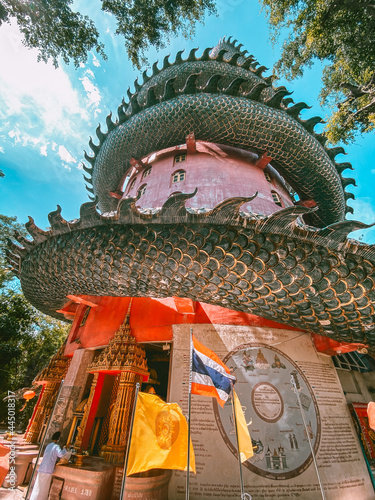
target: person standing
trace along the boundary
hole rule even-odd
[[[41,464],[40,464],[37,477],[33,489],[32,494],[29,500],[47,500],[52,479],[52,475],[54,471],[57,460],[66,456],[71,453],[64,448],[63,449],[57,444],[61,436],[61,432],[57,432],[52,435],[52,442],[46,447]]]

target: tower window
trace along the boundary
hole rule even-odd
[[[281,208],[282,206],[281,199],[279,195],[274,191],[271,192],[273,199],[274,203],[280,206]]]
[[[265,177],[268,182],[271,183],[272,181],[272,179],[269,173],[265,172],[264,173]]]
[[[186,154],[181,154],[183,155],[179,155],[175,156],[174,160],[174,164],[180,163],[186,161],[186,156],[187,158]]]
[[[143,175],[143,179],[147,177],[151,174],[152,168],[152,166],[150,167],[146,170],[144,171]]]
[[[180,171],[176,171],[172,176],[172,182],[175,183],[180,182],[185,180],[186,176],[186,172],[183,170],[178,170]]]
[[[131,182],[129,187],[129,191],[133,188],[136,182],[137,178],[135,177]]]
[[[139,188],[138,193],[139,197],[143,196],[145,194],[147,185],[145,184],[143,185]]]

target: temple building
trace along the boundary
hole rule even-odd
[[[285,87],[273,87],[273,78],[263,76],[265,69],[235,41],[224,39],[197,57],[195,48],[184,59],[180,51],[172,63],[167,56],[159,69],[157,63],[120,105],[117,119],[107,116],[106,131],[96,128],[97,141],[90,140],[91,154],[86,154],[85,178],[91,201],[82,205],[79,219],[66,222],[59,207],[49,214],[50,229],[42,230],[30,219],[27,228],[33,239],[18,238],[10,247],[9,258],[30,303],[45,313],[72,323],[66,343],[34,381],[43,387],[24,438],[32,445],[60,430],[66,443],[83,456],[81,463],[58,465],[54,474],[63,500],[89,497],[93,500],[118,500],[136,384],[170,402],[178,402],[186,415],[188,402],[190,328],[197,339],[217,354],[237,377],[236,387],[254,445],[254,455],[243,464],[244,489],[255,500],[298,496],[306,500],[321,499],[323,488],[326,500],[374,499],[370,467],[375,449],[362,409],[374,397],[375,299],[374,247],[348,238],[350,232],[367,226],[345,218],[353,195],[345,189],[355,181],[342,175],[352,165],[334,160],[344,149],[326,147],[326,136],[313,130],[322,120],[317,116],[304,120],[299,114],[308,104],[294,103]],[[190,479],[190,499],[195,500],[240,498],[236,441],[230,403],[220,408],[214,399],[193,395],[191,424],[197,471]],[[128,479],[126,498],[184,500],[186,472],[157,470]],[[350,409],[368,443],[360,443]],[[64,379],[58,400],[57,390]]]

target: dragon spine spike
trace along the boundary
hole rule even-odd
[[[270,68],[268,68],[264,66],[260,66],[259,69],[258,67],[254,73],[257,76],[262,77],[263,72],[268,70]]]
[[[212,47],[208,48],[206,48],[203,52],[201,56],[198,60],[203,62],[211,59],[210,56],[210,52],[212,51]]]
[[[354,214],[354,209],[350,206],[347,205],[346,208],[346,212],[349,213]]]
[[[106,118],[106,123],[108,131],[108,133],[112,131],[116,126],[116,125],[112,120],[112,112],[110,112],[108,116]]]
[[[165,56],[163,62],[163,67],[162,69],[164,70],[170,67],[171,65],[171,63],[169,61],[170,54],[169,54]]]
[[[299,102],[290,107],[285,110],[289,115],[296,119],[299,117],[300,113],[303,109],[311,109],[311,106],[309,106],[304,102]]]
[[[184,51],[185,50],[182,50],[177,52],[175,60],[174,65],[179,65],[183,63],[184,62],[181,56]]]
[[[159,101],[156,96],[155,93],[155,91],[156,85],[149,88],[148,87],[146,101],[144,108],[148,108],[160,102]]]
[[[9,265],[10,270],[16,274],[16,276],[19,276],[20,275],[20,271],[21,261],[20,257],[13,255],[10,251],[6,250],[5,249],[5,253],[9,262],[10,266]]]
[[[314,129],[314,127],[318,124],[322,124],[326,123],[322,118],[318,116],[313,116],[315,117],[312,117],[307,120],[302,120],[301,123],[308,132],[313,133]]]
[[[98,213],[96,209],[97,203],[97,197],[94,197],[92,202],[88,202],[81,205],[80,210],[80,219],[82,223],[88,221],[99,221],[101,218],[100,214]]]
[[[93,167],[95,163],[95,156],[93,157],[89,156],[85,150],[84,153],[84,158],[88,161]],[[93,170],[94,169],[90,169],[92,173]]]
[[[187,59],[186,58],[186,62],[195,62],[197,60],[196,55],[195,55],[198,50],[198,48],[192,48],[190,52]]]
[[[191,95],[196,93],[198,89],[196,83],[197,79],[200,75],[200,73],[194,73],[189,75],[186,81],[184,86],[180,91],[181,94],[187,94]]]
[[[143,85],[148,82],[150,78],[147,73],[147,69],[145,70],[144,70],[142,75],[143,79]],[[163,69],[165,69],[164,67]]]
[[[15,231],[14,234],[15,239],[27,250],[30,251],[32,247],[33,249],[34,244],[35,243],[31,241],[22,236],[18,231]]]
[[[241,54],[239,53],[234,53],[231,57],[227,62],[229,64],[233,66],[238,66],[238,61],[241,56]]]
[[[83,163],[82,162],[82,167],[84,171],[90,175],[92,174],[93,170],[93,168],[92,167],[88,167]]]
[[[86,182],[91,185],[92,185],[92,179],[87,177],[83,174],[83,177]]]
[[[195,188],[194,193],[181,193],[173,195],[168,198],[163,205],[161,210],[158,215],[163,216],[167,213],[172,213],[174,217],[187,217],[186,205],[185,207],[186,201],[192,198],[197,194],[198,188]]]
[[[242,68],[248,70],[249,70],[251,65],[255,60],[252,54],[245,59],[245,60],[241,65]]]
[[[93,143],[91,136],[90,137],[89,142],[89,146],[95,154],[95,156],[96,156],[100,149],[100,146]]]
[[[88,198],[93,201],[94,199],[95,201],[95,197],[94,197],[90,195],[88,195]]]
[[[270,84],[274,83],[272,82],[278,78],[274,75],[272,74],[267,77],[263,77],[264,81],[269,84],[272,85]],[[294,102],[292,101],[294,100],[290,101],[288,102]]]
[[[141,88],[141,86],[138,81],[138,77],[137,77],[134,82],[135,93],[136,92],[138,92]]]
[[[27,255],[28,251],[27,249],[20,246],[14,243],[10,238],[6,238],[8,250],[9,251],[11,256],[19,259],[20,256],[24,256]]]
[[[245,97],[252,100],[257,101],[259,100],[262,93],[265,88],[269,88],[271,86],[270,85],[263,82],[260,82],[249,92],[243,96]]]
[[[141,108],[138,102],[138,98],[137,100],[138,94],[136,93],[132,95],[131,100],[131,114],[133,115],[139,113],[141,110]]]
[[[349,185],[357,186],[356,181],[354,178],[345,178],[341,177],[343,186],[346,188]]]
[[[61,208],[58,204],[57,206],[57,210],[53,211],[48,214],[48,219],[51,227],[53,231],[63,231],[69,228],[68,223],[61,215]]]
[[[255,194],[249,197],[235,197],[227,199],[217,205],[210,211],[206,214],[204,216],[206,219],[219,224],[226,222],[230,222],[236,220],[240,217],[239,212],[240,207],[245,203],[252,201],[258,194],[258,191]]]
[[[86,186],[86,190],[92,194],[95,194],[94,190],[92,190],[94,189],[86,185],[85,188]]]
[[[34,219],[30,216],[28,217],[29,221],[25,224],[25,227],[28,232],[32,237],[36,244],[38,244],[46,240],[50,234],[50,232],[44,231],[37,226],[35,224]]]
[[[285,107],[290,106],[288,105],[294,102],[293,98],[289,97],[285,97],[287,98],[284,98],[282,102]]]
[[[335,223],[315,232],[317,236],[327,237],[333,240],[338,243],[342,243],[346,241],[348,236],[351,232],[356,231],[362,229],[367,229],[374,226],[374,224],[367,225],[367,224],[358,221],[352,220],[346,220]]]
[[[334,160],[337,155],[342,154],[346,154],[344,149],[340,146],[336,147],[335,147],[327,149],[327,153],[331,160]]]
[[[160,71],[158,67],[158,62],[159,62],[158,60],[154,62],[152,68],[152,77],[153,77],[160,73]]]
[[[273,231],[277,227],[284,227],[286,231],[290,230],[289,228],[296,225],[299,218],[304,215],[317,211],[318,207],[313,208],[294,206],[285,208],[271,215],[264,221],[259,221],[259,230],[269,232]]]
[[[322,134],[315,134],[315,137],[323,147],[324,147],[328,140],[328,138],[325,133],[320,133]]]
[[[346,200],[351,199],[355,200],[353,199],[355,199],[355,195],[353,193],[349,192],[345,192],[345,198]]]
[[[118,108],[117,112],[118,114],[119,124],[120,124],[124,123],[127,119],[127,116],[124,110],[123,104],[121,104]]]
[[[106,134],[104,134],[101,130],[101,126],[100,123],[96,129],[96,134],[99,140],[100,144],[101,145],[102,145],[106,138]]]
[[[348,162],[338,163],[334,162],[336,168],[339,173],[341,173],[346,169],[354,170],[352,164]]]
[[[232,82],[231,81],[227,88],[223,90],[224,93],[228,95],[237,96],[239,95],[241,85],[246,81],[246,79],[240,77],[236,78],[235,78]]]
[[[174,83],[176,79],[175,77],[168,79],[165,84],[164,92],[162,98],[163,102],[164,101],[172,99],[176,97],[176,92],[174,87]]]
[[[135,203],[137,199],[137,198],[132,197],[130,198],[124,198],[120,200],[117,207],[118,219],[120,221],[126,221],[127,216],[131,213],[129,212],[134,212],[135,207]]]
[[[225,49],[221,49],[218,53],[216,57],[212,59],[215,60],[217,62],[223,62],[224,60],[224,56],[227,52],[227,50]]]
[[[285,96],[292,94],[286,90],[280,89],[282,90],[277,91],[272,97],[264,102],[267,105],[274,108],[279,109],[281,108],[281,103]]]
[[[206,84],[202,89],[204,92],[211,93],[218,93],[219,89],[218,84],[222,78],[223,78],[221,74],[217,74],[210,77]]]

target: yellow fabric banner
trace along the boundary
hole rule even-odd
[[[187,449],[188,429],[187,422],[178,404],[174,403],[166,403],[157,396],[140,392],[138,396],[134,419],[132,438],[130,448],[127,475],[133,474],[156,468],[187,470]],[[192,444],[190,441],[190,470],[195,473],[195,457]]]
[[[245,415],[244,415],[240,401],[235,391],[233,389],[234,403],[234,409],[236,417],[237,425],[237,429],[239,448],[240,455],[241,459],[241,463],[245,462],[249,458],[253,456],[253,450],[252,443],[246,422]]]

